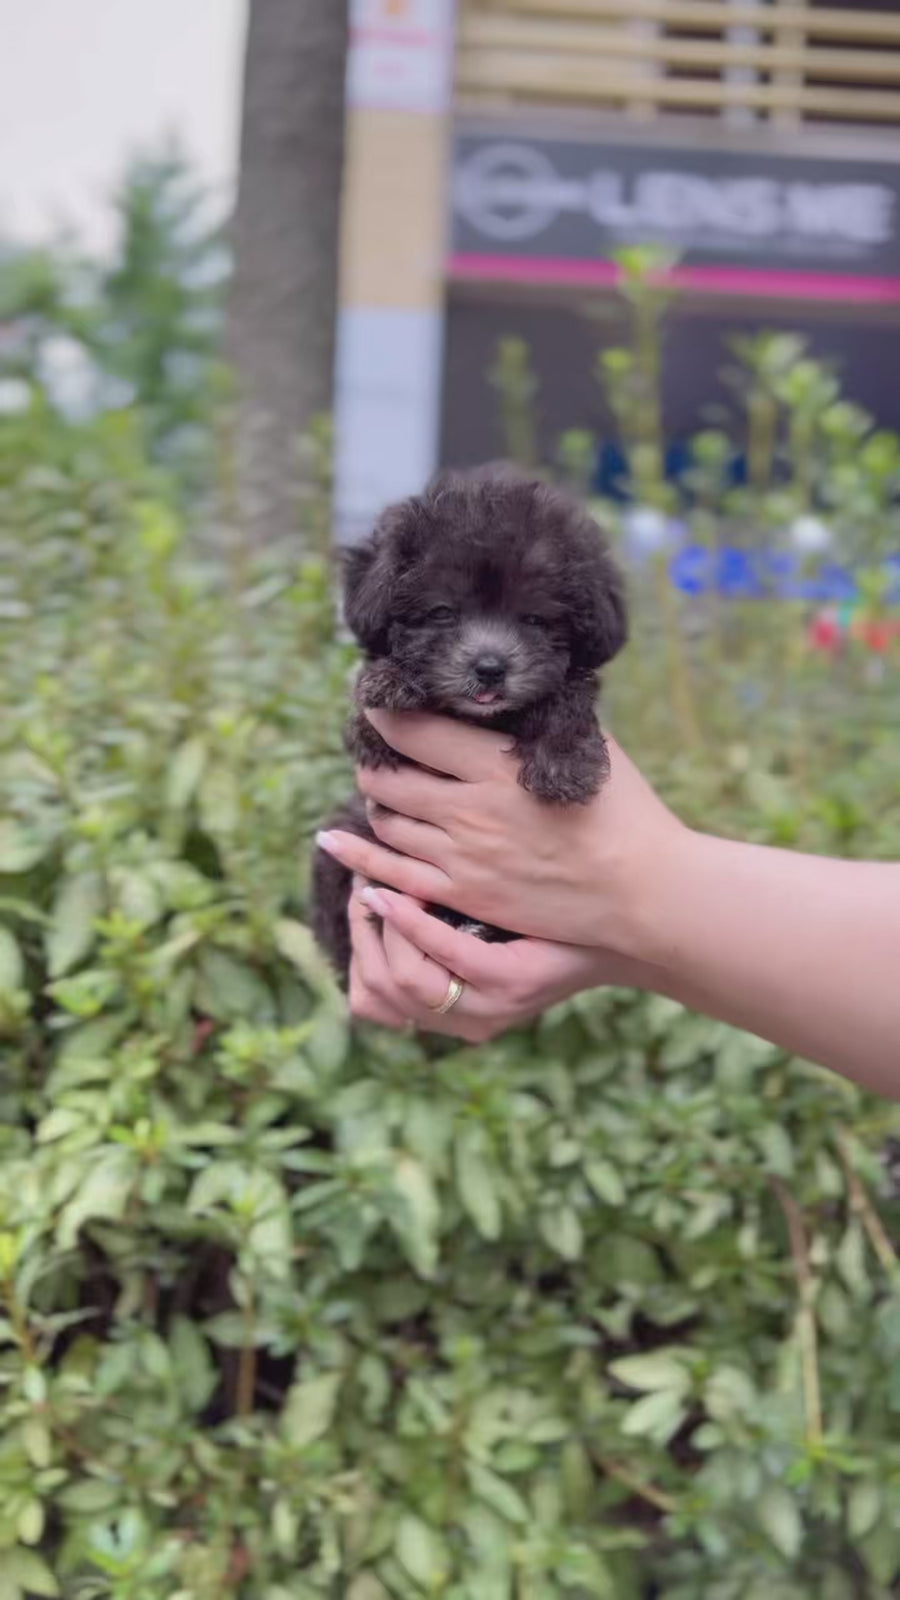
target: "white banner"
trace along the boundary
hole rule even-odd
[[[351,40],[347,78],[348,105],[369,109],[389,109],[440,115],[448,109],[452,92],[452,68],[454,48],[454,0],[353,0],[351,11]]]
[[[440,313],[366,309],[343,311],[339,325],[335,417],[336,534],[340,544],[353,544],[367,536],[379,511],[391,502],[421,491],[434,471],[437,459],[443,323]]]

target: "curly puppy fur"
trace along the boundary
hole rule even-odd
[[[424,494],[387,508],[368,541],[347,555],[344,614],[365,655],[346,742],[359,766],[399,768],[404,763],[367,721],[362,708],[428,709],[508,733],[519,762],[519,780],[530,792],[551,803],[584,803],[598,791],[609,769],[607,748],[595,716],[599,671],[626,643],[627,621],[623,586],[600,528],[580,504],[557,488],[495,466],[472,473],[442,474]],[[351,958],[347,913],[351,875],[324,852],[316,852],[313,887],[313,930],[345,983]],[[327,825],[373,838],[359,795]],[[490,940],[513,937],[440,908],[431,908],[444,919]]]

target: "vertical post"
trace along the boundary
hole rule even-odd
[[[658,102],[652,92],[652,84],[666,70],[658,59],[644,57],[633,60],[628,67],[629,81],[636,80],[626,102],[626,113],[631,120],[644,122],[652,120],[659,112]],[[664,31],[664,26],[658,22],[639,18],[627,18],[627,5],[623,5],[623,26],[632,36],[649,40],[658,40]]]
[[[785,0],[776,0],[774,8],[774,21],[773,38],[776,46],[803,49],[807,41],[805,29],[801,26],[779,26],[777,22],[778,11],[785,8]],[[779,87],[800,91],[804,84],[804,73],[802,69],[778,68],[772,74],[771,82]],[[802,125],[802,113],[800,109],[799,92],[797,105],[777,108],[772,114],[773,123],[783,128],[794,129]],[[789,0],[791,10],[795,13],[806,9],[805,0]]]
[[[747,46],[759,45],[761,36],[759,30],[754,27],[743,25],[727,27],[726,32],[726,41],[728,45]],[[756,68],[745,65],[732,65],[725,68],[724,77],[726,83],[739,85],[759,82],[759,73]],[[724,112],[725,120],[730,124],[736,126],[752,125],[757,119],[757,114],[752,107],[737,105],[727,105]],[[751,0],[754,9],[760,9],[760,0]],[[742,0],[729,0],[730,5],[740,4]]]
[[[455,30],[454,0],[353,0],[347,87],[348,123],[335,407],[336,534],[342,544],[362,538],[385,503],[421,489],[437,462],[442,366],[447,167],[452,101]]]

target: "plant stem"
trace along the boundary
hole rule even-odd
[[[2,1285],[2,1301],[6,1308],[15,1339],[28,1365],[38,1365],[37,1348],[28,1321],[26,1312],[18,1298],[12,1282]]]
[[[894,1277],[898,1266],[897,1254],[880,1218],[869,1198],[861,1179],[853,1167],[847,1137],[843,1131],[839,1131],[836,1138],[837,1148],[847,1181],[850,1209],[861,1220],[873,1251],[882,1267],[889,1276]]]
[[[240,1352],[236,1388],[236,1410],[239,1417],[245,1418],[252,1414],[254,1407],[257,1373],[257,1352],[255,1344],[255,1305],[252,1292],[249,1292],[244,1314],[245,1340]]]
[[[785,1216],[798,1291],[797,1330],[803,1386],[807,1445],[813,1448],[821,1443],[823,1432],[821,1389],[818,1361],[818,1338],[814,1306],[815,1294],[815,1280],[810,1264],[803,1214],[792,1194],[781,1180],[773,1178],[769,1181]]]
[[[608,1476],[619,1482],[634,1494],[665,1514],[672,1514],[679,1508],[676,1498],[651,1485],[647,1484],[633,1474],[629,1468],[613,1460],[600,1456],[595,1456],[596,1465]]]
[[[663,620],[673,706],[682,744],[696,748],[703,743],[696,711],[690,675],[675,595],[670,582],[665,556],[656,558],[655,565],[658,597]]]

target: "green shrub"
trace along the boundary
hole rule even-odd
[[[0,484],[3,715],[0,763],[0,1598],[61,1594],[68,1600],[454,1599],[887,1600],[900,1579],[900,1294],[880,1154],[899,1117],[808,1065],[657,999],[609,992],[580,998],[528,1030],[478,1050],[425,1049],[408,1037],[352,1034],[303,922],[309,834],[347,781],[339,740],[350,655],[333,637],[326,578],[316,565],[217,575],[182,546],[179,527],[139,481],[111,486],[82,455],[51,473],[8,463]],[[747,678],[771,686],[752,650],[719,684],[704,726],[730,728],[728,747],[685,749],[671,714],[667,660],[648,635],[612,683],[615,720],[672,797],[707,823],[817,847],[900,855],[895,740],[852,673],[811,667],[809,724],[799,766],[791,719],[736,712]]]

